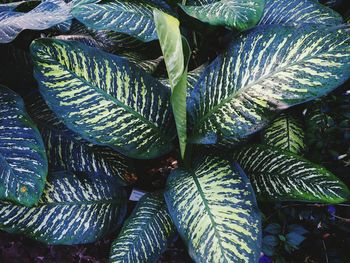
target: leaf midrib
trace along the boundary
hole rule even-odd
[[[171,142],[170,141],[172,140],[168,140],[166,134],[162,132],[161,127],[158,127],[152,122],[147,119],[139,113],[137,112],[129,106],[122,103],[116,98],[106,92],[87,80],[82,77],[77,75],[77,73],[64,64],[59,63],[59,62],[55,57],[50,59],[67,70],[68,72],[90,87],[96,92],[103,96],[104,98],[108,100],[108,99],[115,103],[116,105],[124,109],[128,112],[130,113],[147,125],[148,125],[165,141]],[[55,98],[56,100],[56,95]]]
[[[209,208],[209,205],[204,193],[199,182],[195,173],[192,169],[191,172],[191,176],[193,179],[195,183],[198,190],[200,196],[203,201],[203,203],[207,212],[212,225],[213,225],[214,233],[217,239],[223,255],[225,259],[225,262],[229,262],[226,256],[225,250],[221,242],[220,235],[217,230],[217,224],[214,219],[212,214]]]
[[[196,131],[201,124],[208,119],[218,110],[225,104],[233,99],[233,98],[238,96],[253,86],[269,78],[274,75],[283,71],[289,68],[304,62],[305,61],[320,56],[320,55],[334,52],[338,49],[333,49],[335,50],[325,52],[318,54],[312,55],[305,57],[302,59],[287,65],[276,70],[254,81],[246,86],[239,89],[231,95],[221,101],[198,120],[194,126],[194,130]],[[221,61],[219,62],[222,62],[222,58],[221,56]]]
[[[118,200],[109,199],[105,199],[103,200],[98,200],[86,201],[68,202],[67,201],[63,202],[59,202],[43,203],[39,203],[39,205],[33,208],[36,208],[44,206],[84,206],[88,205],[105,204],[124,204],[125,202]]]

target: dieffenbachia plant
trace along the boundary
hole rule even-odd
[[[178,233],[185,244],[192,259],[197,262],[258,262],[261,250],[263,217],[259,209],[275,202],[314,202],[324,204],[336,204],[350,200],[350,192],[346,184],[330,171],[308,160],[304,139],[310,136],[304,128],[304,119],[296,106],[326,95],[347,81],[350,76],[350,36],[340,14],[314,0],[191,0],[187,1],[137,0],[77,0],[67,3],[62,0],[46,0],[0,4],[0,43],[14,42],[0,47],[0,55],[14,49],[25,56],[12,56],[18,68],[33,73],[37,87],[0,86],[0,229],[13,233],[19,233],[49,244],[79,244],[92,242],[109,234],[114,235],[110,253],[110,262],[155,262]],[[145,163],[136,159],[155,159],[169,154],[182,161],[172,170],[165,184],[142,197],[133,209],[127,209],[127,191],[142,175],[139,168]],[[0,75],[0,82],[16,83],[15,77]],[[208,29],[207,36],[220,39],[203,39],[203,28]],[[217,40],[221,47],[207,46]],[[204,49],[208,54],[199,54]]]

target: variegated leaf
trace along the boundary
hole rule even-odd
[[[147,194],[141,198],[133,212],[127,220],[117,238],[112,244],[110,255],[110,263],[119,262],[117,263],[143,262],[147,263],[156,262],[160,255],[165,250],[169,240],[175,232],[175,227],[172,222],[171,218],[167,209],[162,192],[155,193]]]
[[[164,1],[148,0],[130,0],[126,1],[120,0],[113,0],[105,2],[98,0],[85,0],[81,1],[77,1],[72,11],[73,16],[82,23],[91,28],[99,30],[109,30],[130,35],[144,42],[155,40],[157,39],[157,35],[153,18],[153,9],[157,9],[166,12],[170,12],[170,8]]]
[[[277,111],[311,100],[328,93],[346,81],[350,76],[350,35],[343,31],[332,28],[320,28],[313,26],[305,26],[298,28],[278,26],[269,26],[267,27],[259,27],[241,36],[232,42],[226,52],[213,61],[206,69],[197,83],[188,102],[188,110],[192,120],[192,141],[196,143],[212,144],[225,142],[226,147],[237,143],[267,125]]]
[[[279,149],[274,147],[262,145],[253,145],[234,151],[233,156],[233,160],[238,162],[250,177],[252,184],[255,189],[259,199],[263,200],[292,201],[306,201],[326,203],[340,203],[346,201],[350,196],[350,192],[346,185],[330,172],[324,168],[310,162],[294,154]]]
[[[194,161],[191,169],[180,168],[173,170],[168,179],[166,188],[165,197],[168,208],[174,222],[182,238],[187,244],[191,257],[197,262],[257,262],[260,254],[261,231],[260,226],[260,216],[253,191],[248,179],[239,167],[234,167],[231,162],[223,158],[210,155],[198,158]]]
[[[157,157],[170,151],[173,147],[172,141],[175,136],[174,123],[170,103],[170,92],[159,82],[145,72],[123,58],[105,53],[97,49],[91,48],[76,42],[47,39],[42,39],[32,42],[31,49],[35,66],[35,76],[39,84],[39,88],[45,100],[53,111],[60,117],[69,128],[90,142],[111,147],[130,157],[147,159]]]
[[[306,24],[327,25],[334,25],[341,24],[343,20],[340,14],[314,0],[266,0],[266,3],[262,18],[261,19],[258,25],[269,25],[274,24],[285,25],[289,25],[293,26]]]
[[[232,28],[236,28],[240,30],[245,30],[251,28],[256,25],[259,21],[262,15],[264,8],[265,0],[196,0],[192,1],[186,5],[180,5],[183,10],[189,15],[196,18],[201,21],[208,23],[212,25],[219,25],[228,27]]]
[[[44,144],[39,132],[32,121],[27,114],[25,110],[23,100],[16,93],[5,87],[0,85],[0,199],[10,200],[23,205],[30,206],[37,203],[42,193],[45,183],[48,167]]]
[[[111,53],[118,55],[127,59],[134,64],[147,72],[151,74],[154,73],[163,59],[161,57],[154,59],[149,60],[145,60],[139,55],[135,52],[118,52],[114,53],[110,46],[95,39],[91,36],[87,35],[60,35],[55,37],[57,39],[68,41],[75,41],[88,45],[88,46],[98,48]]]
[[[41,3],[36,7],[32,10],[28,12],[17,12],[13,10],[1,11],[0,9],[0,43],[6,43],[10,42],[17,37],[20,32],[26,29],[37,30],[42,30],[47,29],[51,27],[71,19],[70,11],[71,9],[69,2],[67,5],[63,0],[46,0]]]
[[[39,94],[30,94],[31,98],[28,108],[29,113],[38,126],[45,144],[47,152],[49,164],[51,170],[64,170],[74,172],[82,172],[101,175],[116,177],[122,185],[129,183],[133,183],[137,178],[131,160],[114,151],[108,147],[94,145],[88,142],[66,127],[63,122],[58,119],[43,100]]]
[[[50,175],[42,197],[37,206],[29,208],[8,203],[0,202],[0,229],[12,233],[24,234],[29,237],[48,244],[64,244],[66,245],[88,243],[93,242],[103,237],[121,225],[126,213],[126,191],[118,187],[111,178],[103,177],[85,177],[81,180],[75,175],[64,172],[57,172]]]
[[[282,113],[279,117],[274,120],[265,130],[263,136],[263,140],[265,144],[279,148],[283,150],[286,150],[296,154],[300,154],[305,148],[304,139],[304,133],[303,126],[300,119],[289,114],[284,114]]]

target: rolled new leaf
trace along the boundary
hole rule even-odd
[[[313,0],[266,0],[266,5],[262,17],[259,22],[259,25],[269,25],[274,24],[295,26],[307,24],[314,24],[319,26],[324,25],[337,25],[343,22],[341,15],[329,8]]]
[[[219,25],[237,29],[240,30],[245,30],[254,27],[259,21],[263,12],[265,1],[266,0],[197,0],[193,0],[185,5],[180,5],[183,10],[189,15],[203,22],[208,23],[212,25]]]
[[[47,174],[48,165],[43,141],[38,130],[26,112],[22,98],[10,89],[0,85],[0,199],[9,200],[22,205],[29,206],[33,205],[37,203],[42,193],[44,187]]]
[[[257,262],[260,254],[261,237],[260,214],[257,208],[254,192],[247,178],[240,168],[234,167],[231,162],[223,158],[209,155],[200,157],[193,162],[192,168],[188,170],[180,167],[172,172],[168,178],[165,195],[165,200],[174,223],[182,238],[187,245],[191,257],[197,262]]]
[[[50,169],[55,170],[64,170],[74,172],[80,172],[115,177],[121,185],[133,183],[137,178],[133,167],[133,163],[130,159],[107,147],[95,145],[85,140],[65,126],[63,122],[58,119],[43,100],[40,94],[31,94],[31,101],[27,106],[29,113],[38,126],[46,148]]]
[[[233,156],[233,160],[238,162],[249,176],[258,198],[258,199],[267,201],[271,200],[282,201],[305,201],[325,203],[340,203],[348,200],[350,193],[346,185],[330,172],[324,168],[308,161],[303,158],[289,152],[284,151],[274,147],[262,145],[253,145],[234,151]]]
[[[267,125],[279,111],[324,95],[333,90],[346,81],[350,76],[350,43],[349,34],[341,30],[322,28],[311,26],[304,26],[299,28],[278,26],[269,26],[267,27],[259,27],[243,35],[232,42],[226,52],[220,56],[206,68],[190,97],[187,107],[193,128],[189,140],[195,143],[208,144],[225,144],[225,147],[236,144],[245,138]]]
[[[190,49],[186,39],[182,38],[179,27],[179,21],[174,17],[160,11],[154,10],[153,13],[160,44],[163,54],[169,78],[170,86],[172,91],[171,100],[179,141],[181,157],[184,158],[186,149],[187,137],[187,115],[186,108],[187,86],[187,68],[190,56]]]
[[[284,114],[282,113],[279,117],[274,120],[265,130],[263,134],[263,143],[272,146],[274,146],[283,150],[289,151],[296,154],[300,154],[305,148],[304,139],[304,133],[303,126],[300,119],[289,114]]]
[[[81,1],[76,1],[74,8],[73,6],[72,14],[75,18],[88,27],[98,30],[110,30],[132,36],[142,41],[146,42],[158,39],[155,26],[153,19],[153,10],[159,10],[165,12],[171,12],[169,7],[165,2],[156,0],[130,0],[126,1],[120,0],[116,0],[108,1],[105,3],[98,0],[85,0]]]
[[[155,193],[147,194],[143,197],[142,197],[132,213],[125,223],[120,233],[117,238],[112,244],[110,255],[110,263],[119,262],[117,263],[142,262],[147,263],[156,262],[160,255],[165,250],[169,240],[175,232],[175,227],[172,222],[171,218],[167,209],[162,192]]]
[[[38,81],[41,94],[54,113],[72,130],[88,141],[97,144],[111,147],[130,157],[145,159],[157,157],[170,151],[173,147],[172,141],[175,136],[174,122],[170,104],[170,91],[154,78],[125,59],[76,42],[47,39],[42,39],[32,42],[31,51],[35,66],[35,77]]]
[[[94,177],[87,177],[79,178],[78,176],[64,172],[58,172],[50,174],[44,193],[37,206],[30,208],[25,207],[3,202],[0,203],[0,229],[10,233],[23,234],[33,239],[49,244],[62,244],[66,245],[90,243],[95,241],[103,237],[113,231],[121,225],[126,213],[126,195],[125,191],[117,186],[114,181],[102,176]]]
[[[63,0],[46,0],[41,3],[33,9],[28,12],[17,12],[11,9],[5,10],[0,10],[0,43],[8,43],[15,39],[20,32],[26,29],[37,30],[42,30],[47,29],[51,27],[71,19],[70,11],[71,9],[70,4],[66,4]]]

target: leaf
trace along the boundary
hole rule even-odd
[[[329,8],[313,0],[266,0],[265,8],[261,19],[258,25],[270,25],[274,24],[295,26],[299,25],[310,24],[315,24],[319,26],[324,25],[337,25],[343,22],[341,15]]]
[[[48,168],[44,145],[39,132],[25,111],[23,100],[15,93],[9,89],[0,85],[0,198],[18,203],[26,206],[30,206],[36,204],[42,193],[45,183]]]
[[[166,206],[162,192],[158,192],[156,193],[146,194],[138,203],[133,212],[127,220],[117,238],[112,244],[110,256],[110,262],[156,262],[161,253],[165,251],[168,242],[170,238],[175,232],[175,228],[172,222]]]
[[[22,234],[39,241],[49,244],[62,244],[67,245],[87,243],[93,242],[103,237],[121,225],[126,213],[126,194],[124,190],[120,188],[109,178],[101,177],[85,177],[80,179],[75,175],[64,172],[57,172],[50,175],[42,197],[39,203],[36,207],[28,208],[7,203],[0,203],[0,229],[11,233]]]
[[[168,179],[165,194],[165,200],[174,223],[182,238],[188,246],[191,257],[197,262],[257,262],[260,254],[261,236],[260,216],[253,191],[249,182],[241,169],[235,167],[227,160],[217,156],[210,156],[199,157],[193,162],[192,169],[188,170],[181,167],[172,171]]]
[[[249,29],[255,26],[259,21],[264,10],[265,0],[203,0],[205,1],[195,0],[197,1],[192,1],[192,5],[180,5],[181,8],[189,15],[203,22],[208,23],[212,25],[219,25],[237,29],[240,30],[244,30]]]
[[[263,244],[265,244],[265,245],[274,247],[278,246],[279,242],[279,238],[278,240],[277,236],[271,235],[266,235],[268,236],[264,236],[262,240]]]
[[[18,12],[11,10],[4,11],[0,10],[0,43],[8,43],[15,39],[20,32],[26,29],[35,30],[44,30],[61,23],[71,18],[70,11],[70,4],[66,4],[63,0],[46,0],[41,3],[36,7],[32,10],[26,13]]]
[[[278,111],[316,98],[326,94],[345,82],[350,76],[350,43],[349,34],[341,30],[329,29],[319,29],[313,26],[306,26],[298,28],[277,26],[259,27],[241,36],[232,42],[226,52],[213,61],[205,70],[195,87],[187,106],[193,129],[189,140],[194,143],[211,144],[223,144],[227,147],[235,144],[267,125]]]
[[[154,59],[149,60],[145,60],[142,56],[135,52],[126,52],[128,51],[122,52],[118,50],[120,49],[114,48],[114,44],[110,43],[103,43],[99,41],[100,39],[96,40],[93,36],[76,34],[74,35],[59,35],[54,38],[67,41],[76,41],[92,47],[98,48],[110,53],[118,55],[127,59],[150,74],[154,73],[158,67],[162,59],[161,57]]]
[[[170,85],[172,89],[176,86],[180,79],[187,65],[185,61],[181,35],[179,27],[179,21],[177,18],[155,9],[153,12],[155,26],[164,58],[170,82]]]
[[[269,224],[265,229],[264,227],[264,231],[270,234],[275,235],[279,234],[281,231],[281,226],[279,224],[275,223],[273,223]]]
[[[233,152],[233,160],[239,163],[249,176],[258,198],[263,201],[275,200],[280,201],[305,201],[325,203],[340,203],[345,201],[349,198],[350,194],[349,190],[344,183],[339,180],[336,176],[324,168],[310,162],[294,154],[279,149],[275,147],[260,145],[254,145],[241,148]]]
[[[185,155],[187,139],[187,115],[186,108],[187,86],[187,68],[190,56],[190,48],[186,40],[182,39],[179,27],[179,21],[174,17],[160,11],[154,10],[153,13],[158,36],[169,78],[171,90],[172,90],[171,101],[173,111],[178,135],[181,155],[182,159],[184,159]]]
[[[299,235],[303,235],[309,232],[306,229],[299,225],[293,224],[292,225],[288,225],[287,227],[287,231],[289,232],[293,232],[299,234]]]
[[[117,178],[119,184],[123,185],[127,184],[134,183],[137,178],[133,166],[133,162],[127,158],[107,147],[94,145],[88,142],[66,127],[63,122],[58,119],[45,103],[39,94],[31,94],[31,100],[28,106],[29,113],[38,126],[43,138],[47,150],[49,165],[52,170],[64,170],[72,172],[82,172],[113,177]]]
[[[31,51],[35,66],[35,77],[38,81],[41,94],[54,113],[63,120],[67,127],[92,143],[111,147],[130,157],[145,159],[157,157],[170,151],[173,147],[172,141],[175,136],[173,117],[170,106],[170,95],[168,90],[155,79],[123,58],[108,54],[97,49],[91,48],[79,43],[48,39],[42,39],[32,42]]]
[[[283,150],[286,150],[296,154],[300,154],[305,148],[304,139],[304,133],[302,124],[300,119],[287,114],[282,114],[272,122],[265,130],[263,136],[263,140],[265,144],[279,148]]]
[[[293,232],[286,234],[286,239],[288,243],[289,244],[295,247],[299,246],[305,239],[305,237],[294,232]]]
[[[170,12],[170,7],[162,1],[132,0],[125,1],[119,0],[113,0],[104,2],[96,0],[85,0],[81,1],[78,1],[73,8],[72,14],[75,18],[88,27],[98,30],[109,30],[130,35],[142,41],[148,42],[157,39],[157,35],[153,18],[153,10],[160,10],[164,12]]]

